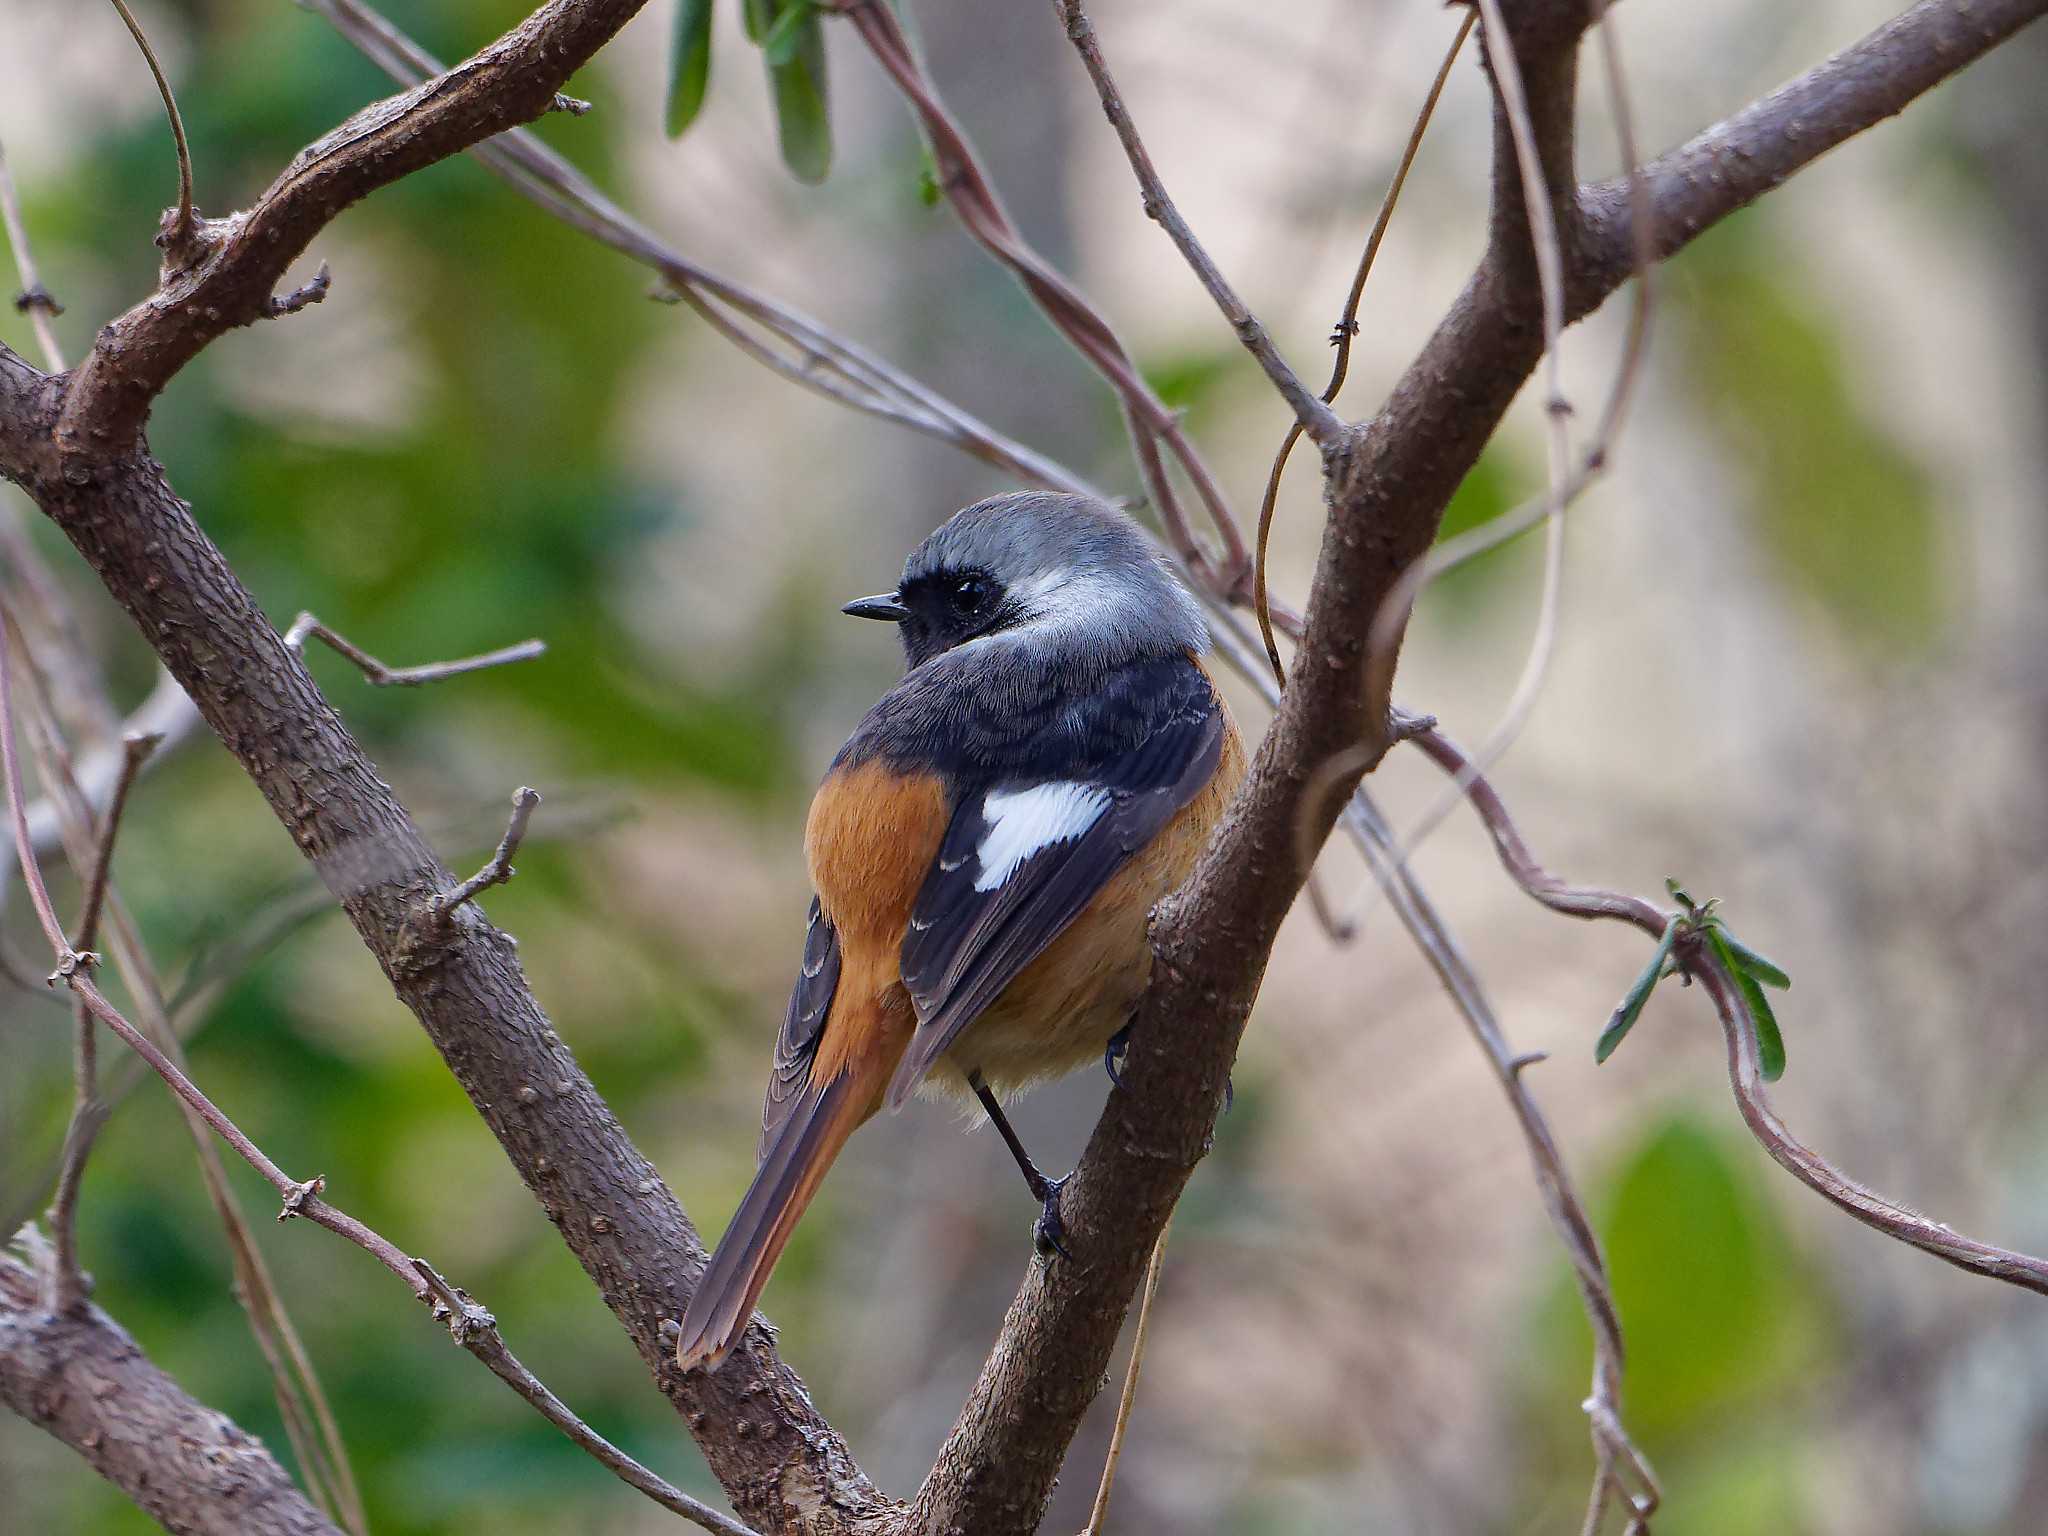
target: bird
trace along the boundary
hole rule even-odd
[[[907,665],[903,678],[868,711],[832,762],[810,806],[803,840],[813,891],[801,961],[768,1074],[756,1174],[685,1308],[675,1346],[681,1369],[716,1369],[738,1342],[790,1234],[853,1131],[917,1093],[978,1103],[1007,1145],[1039,1206],[1034,1242],[1047,1261],[1066,1251],[1057,1180],[1040,1172],[1003,1114],[1003,1099],[1102,1059],[1113,1079],[1150,971],[1149,911],[1187,878],[1245,771],[1242,738],[1205,662],[1209,636],[1201,609],[1156,548],[1123,513],[1090,496],[1022,491],[981,501],[954,514],[911,551],[893,591],[844,604],[844,614],[895,624]]]

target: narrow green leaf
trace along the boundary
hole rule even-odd
[[[741,0],[743,25],[746,37],[752,42],[760,44],[772,27],[776,13],[776,0]]]
[[[1709,939],[1737,987],[1744,1001],[1755,1034],[1761,1074],[1768,1083],[1781,1079],[1787,1064],[1786,1051],[1777,1021],[1759,982],[1735,957],[1731,940],[1721,929],[1708,929]]]
[[[670,64],[670,74],[665,109],[665,130],[670,139],[680,136],[699,113],[705,96],[710,62],[712,0],[677,0]]]
[[[1788,974],[1771,960],[1745,945],[1724,928],[1720,932],[1729,958],[1735,967],[1764,985],[1784,990],[1790,988],[1791,981]]]
[[[1670,956],[1678,933],[1678,919],[1673,919],[1667,926],[1649,963],[1639,975],[1613,1014],[1596,1042],[1595,1053],[1596,1063],[1604,1063],[1634,1025],[1661,976],[1666,962]]]
[[[813,6],[801,2],[792,8],[800,15],[787,63],[768,65],[775,102],[781,149],[786,165],[799,179],[814,183],[822,181],[829,170],[832,150],[826,80],[826,64],[820,13]]]
[[[796,57],[801,27],[816,8],[809,0],[795,0],[783,9],[761,41],[763,57],[772,69],[790,65]]]

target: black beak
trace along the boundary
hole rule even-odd
[[[898,599],[894,592],[857,599],[844,605],[842,612],[850,616],[892,622],[900,622],[910,617],[910,612]]]

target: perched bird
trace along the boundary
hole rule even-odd
[[[1008,1145],[1040,1205],[1040,1249],[1060,1249],[1059,1184],[1037,1170],[1003,1117],[999,1098],[1101,1058],[1112,1069],[1149,974],[1148,911],[1186,877],[1245,769],[1241,738],[1201,659],[1208,642],[1201,610],[1147,542],[1121,515],[1091,498],[1031,492],[998,497],[961,510],[911,552],[895,591],[846,604],[845,613],[897,624],[907,675],[868,712],[829,768],[809,811],[805,845],[814,891],[804,952],[767,1085],[757,1172],[688,1306],[676,1346],[679,1365],[715,1367],[736,1343],[796,1223],[852,1131],[918,1091],[977,1097]]]

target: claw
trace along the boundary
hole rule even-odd
[[[1105,1047],[1104,1058],[1105,1070],[1115,1088],[1122,1088],[1123,1084],[1119,1066],[1128,1050],[1132,1027],[1128,1023],[1110,1037]]]
[[[1072,1262],[1072,1254],[1064,1243],[1065,1229],[1060,1207],[1061,1192],[1069,1176],[1046,1181],[1041,1195],[1042,1209],[1034,1224],[1034,1248],[1039,1255],[1049,1257],[1053,1252]]]

